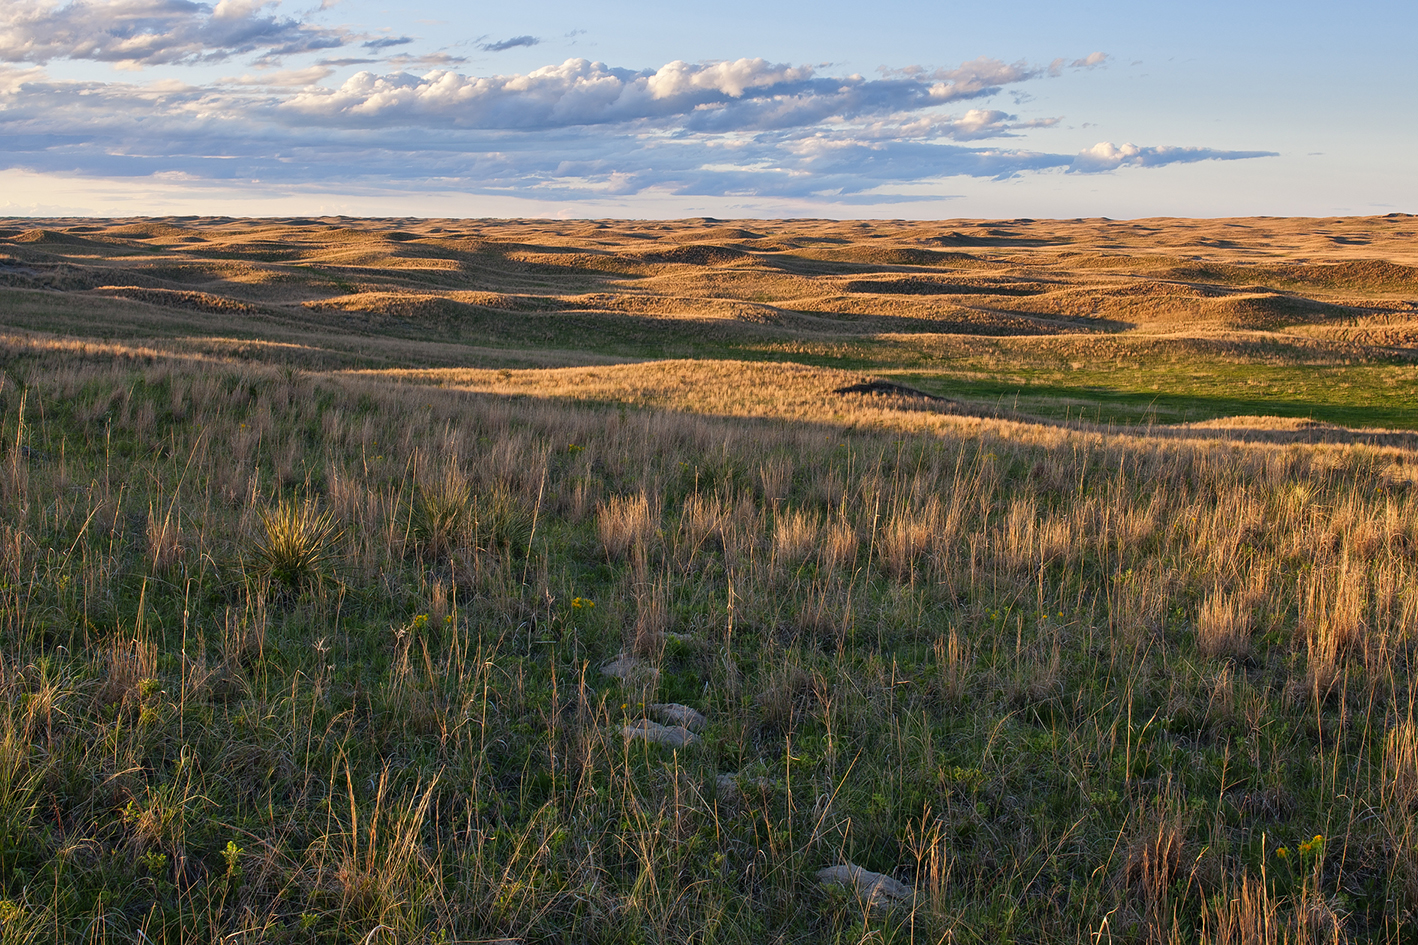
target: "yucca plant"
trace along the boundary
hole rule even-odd
[[[323,582],[331,560],[330,545],[336,534],[336,528],[329,512],[318,512],[309,501],[298,503],[282,501],[275,508],[261,513],[262,533],[256,540],[255,557],[258,574],[288,592],[298,592]]]

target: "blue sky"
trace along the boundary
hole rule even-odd
[[[721,2],[699,5],[545,2],[506,3],[253,0],[5,0],[0,6],[0,215],[321,214],[440,216],[680,217],[684,216],[983,217],[1342,215],[1418,210],[1417,58],[1408,47],[1418,32],[1418,5],[1411,3],[1150,2],[1133,6],[1079,2]]]

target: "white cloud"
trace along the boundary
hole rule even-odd
[[[795,68],[783,65],[771,65],[760,59],[693,65],[678,60],[665,65],[645,80],[645,86],[654,100],[678,99],[704,91],[716,92],[734,98],[741,98],[747,90],[799,82],[811,77],[813,70],[809,67]]]
[[[1063,73],[1064,68],[1081,69],[1091,70],[1102,66],[1108,62],[1110,58],[1108,54],[1101,52],[1094,52],[1085,57],[1070,61],[1063,57],[1055,59],[1049,66],[1049,74],[1056,77]]]
[[[304,88],[313,86],[322,81],[334,72],[333,68],[323,65],[317,65],[302,69],[277,71],[254,74],[244,74],[239,77],[225,77],[217,80],[220,85],[255,86],[273,88]]]
[[[397,55],[386,60],[389,64],[401,69],[407,66],[417,66],[426,69],[445,68],[462,64],[468,61],[465,57],[440,52],[414,56],[410,55]],[[364,59],[360,60],[348,60],[344,62],[331,62],[332,65],[342,65],[372,63],[377,60]]]
[[[951,70],[896,70],[879,79],[818,76],[812,67],[770,63],[760,58],[708,63],[671,62],[652,72],[617,69],[584,59],[571,59],[524,74],[473,76],[438,69],[422,75],[358,73],[336,90],[309,90],[283,104],[302,121],[354,127],[432,124],[468,128],[531,129],[668,119],[683,122],[687,131],[714,133],[804,127],[835,119],[854,120],[913,112],[992,94],[1004,85],[1041,76],[1045,70],[981,58]]]
[[[424,75],[358,73],[336,90],[312,90],[290,99],[283,107],[299,114],[300,119],[366,127],[411,122],[446,123],[461,127],[500,128],[538,128],[618,122],[683,114],[699,105],[740,98],[749,90],[780,89],[811,76],[811,69],[771,65],[760,59],[695,65],[675,61],[654,72],[634,72],[583,59],[573,59],[524,74],[472,76],[436,69]]]
[[[0,95],[12,95],[21,91],[22,85],[39,81],[44,81],[46,77],[44,71],[38,68],[17,68],[10,66],[0,65]]]
[[[44,64],[53,59],[76,59],[140,65],[218,61],[253,52],[271,57],[339,47],[356,38],[341,30],[321,28],[294,18],[281,18],[265,10],[277,4],[266,0],[221,0],[215,7],[190,0],[75,0],[62,6],[52,0],[5,0],[0,7],[0,61]]]
[[[1076,172],[1094,173],[1108,171],[1125,166],[1153,167],[1177,163],[1190,163],[1208,160],[1230,160],[1274,156],[1274,152],[1262,151],[1226,151],[1197,147],[1178,147],[1172,146],[1142,147],[1129,143],[1118,146],[1110,142],[1101,142],[1079,153],[1072,162],[1070,170]]]
[[[212,14],[215,19],[238,20],[250,17],[265,7],[278,5],[279,0],[219,0]]]
[[[364,187],[529,196],[572,202],[616,194],[739,195],[841,203],[891,202],[905,189],[915,195],[949,177],[1006,178],[1040,172],[1101,173],[1124,167],[1254,157],[1264,153],[1103,143],[1076,155],[1012,143],[1057,124],[1057,118],[1021,116],[976,103],[1004,85],[1048,77],[1049,69],[980,58],[951,70],[884,70],[879,78],[825,75],[812,68],[748,59],[694,64],[676,61],[654,70],[625,70],[579,58],[522,74],[475,76],[437,69],[422,75],[360,73],[334,89],[320,87],[329,66],[242,75],[203,87],[181,83],[65,82],[49,80],[41,70],[0,67],[0,166],[133,179],[252,181],[289,188]],[[229,13],[238,17],[264,16],[266,8],[250,3]]]

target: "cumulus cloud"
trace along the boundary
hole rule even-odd
[[[706,63],[671,62],[656,70],[631,71],[577,58],[520,75],[471,76],[439,69],[423,75],[359,73],[334,90],[311,90],[283,104],[302,121],[354,127],[433,124],[459,127],[532,129],[671,119],[681,122],[686,130],[703,134],[802,127],[830,120],[852,120],[925,110],[995,93],[1003,85],[1036,77],[1046,71],[984,58],[951,70],[895,70],[879,79],[819,76],[812,67],[770,63],[762,58]]]
[[[266,10],[277,5],[269,0],[221,0],[214,6],[189,0],[74,0],[62,6],[52,0],[6,0],[0,7],[0,61],[43,64],[55,59],[79,59],[144,65],[219,61],[254,52],[273,57],[340,47],[355,38],[341,30],[321,28],[294,18],[282,18]]]
[[[565,200],[643,193],[797,198],[840,203],[891,201],[893,192],[957,176],[1004,178],[1043,172],[1090,174],[1183,162],[1252,158],[1269,152],[1100,144],[1080,153],[1041,149],[1032,143],[1059,119],[1018,115],[979,101],[1006,85],[1048,77],[1051,68],[981,59],[947,70],[886,69],[876,78],[825,75],[817,69],[753,59],[703,63],[670,62],[655,70],[621,70],[581,58],[525,73],[476,77],[438,68],[421,75],[360,73],[336,88],[320,87],[328,65],[243,76],[211,84],[52,81],[41,70],[0,66],[0,165],[108,176],[188,175],[193,179],[262,181],[291,187],[364,186],[449,189]]]

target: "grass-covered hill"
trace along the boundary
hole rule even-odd
[[[1418,727],[1412,664],[1418,615],[1418,409],[1411,333],[1418,324],[1418,220],[1400,216],[1367,220],[543,223],[530,221],[12,221],[0,231],[0,940],[7,942],[1067,941],[1188,943],[1406,941],[1418,906]]]

